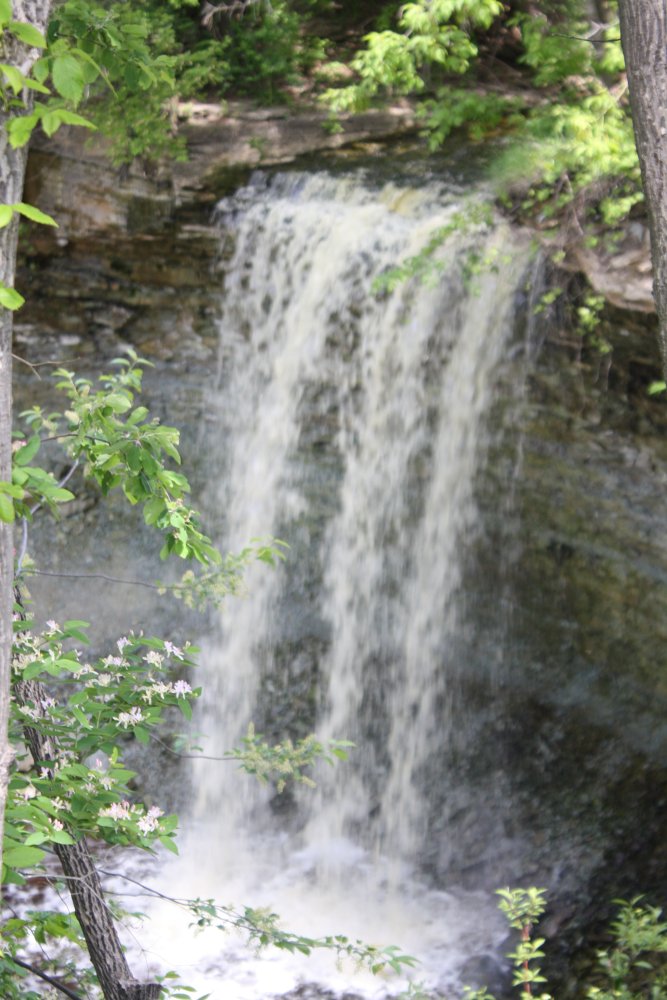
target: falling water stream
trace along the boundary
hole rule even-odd
[[[256,536],[278,535],[291,545],[285,566],[251,572],[248,597],[229,604],[203,645],[201,678],[206,694],[198,724],[210,757],[240,742],[251,719],[282,736],[315,730],[323,739],[348,739],[357,745],[348,763],[318,769],[316,789],[299,788],[282,809],[275,793],[227,765],[199,761],[190,776],[195,790],[181,860],[165,876],[171,891],[278,910],[284,926],[307,935],[341,933],[378,944],[397,944],[422,961],[415,978],[444,993],[461,984],[470,956],[495,955],[504,935],[488,893],[437,883],[423,868],[436,836],[430,821],[434,767],[460,748],[462,723],[452,713],[451,670],[465,668],[465,631],[460,617],[463,565],[476,537],[475,477],[486,452],[495,375],[513,330],[514,297],[529,256],[524,242],[500,222],[450,234],[436,254],[438,265],[427,281],[403,280],[391,292],[374,284],[389,269],[420,251],[434,233],[471,208],[461,185],[428,178],[381,181],[361,171],[260,175],[218,207],[224,262],[218,376],[207,403],[214,429],[207,439],[210,508],[220,517],[225,547],[234,551]],[[166,961],[218,999],[249,1000],[288,992],[303,983],[372,996],[399,993],[405,980],[374,977],[321,956],[300,960],[280,954],[255,955],[238,941],[209,931],[179,957],[172,936],[158,920],[160,942],[170,940]],[[437,855],[447,857],[457,832],[453,815],[465,791],[453,786],[439,817]]]

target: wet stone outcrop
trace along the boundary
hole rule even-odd
[[[479,484],[485,527],[471,571],[477,581],[475,605],[471,608],[473,674],[464,680],[488,725],[479,727],[480,772],[485,761],[502,775],[506,831],[519,842],[525,866],[516,876],[550,888],[554,938],[550,951],[562,975],[577,976],[571,958],[584,941],[591,942],[590,923],[600,926],[611,913],[610,900],[643,894],[660,903],[667,892],[667,873],[663,835],[667,814],[667,406],[664,398],[648,396],[648,385],[659,376],[655,318],[608,309],[604,329],[612,349],[606,356],[571,332],[558,315],[531,321],[533,330],[516,358],[505,366],[494,420],[503,427]],[[478,839],[480,864],[497,864],[486,855],[483,835]],[[512,851],[508,851],[506,880],[511,879]]]
[[[604,333],[613,350],[604,356],[556,315],[535,320],[527,299],[514,343],[499,372],[498,396],[490,422],[497,429],[489,460],[480,474],[476,492],[484,526],[464,573],[466,626],[451,696],[456,710],[472,719],[467,736],[432,787],[432,848],[423,868],[436,879],[472,887],[520,881],[547,885],[555,902],[549,919],[568,950],[578,945],[583,924],[605,915],[609,898],[643,892],[660,903],[667,892],[664,834],[667,806],[667,401],[646,391],[659,372],[655,328],[643,282],[632,311],[626,309],[629,296],[610,293]],[[201,495],[207,496],[207,415],[216,387],[220,293],[224,263],[212,212],[216,199],[244,181],[261,153],[256,142],[240,163],[211,154],[212,122],[201,131],[197,171],[189,178],[120,173],[79,146],[34,150],[26,198],[59,218],[58,231],[28,226],[23,245],[19,286],[29,301],[16,320],[16,352],[30,362],[63,361],[73,368],[95,371],[129,343],[158,366],[146,376],[150,405],[184,431],[188,468]],[[74,538],[84,568],[102,559],[111,573],[126,576],[129,555],[150,558],[140,523],[111,508],[100,515],[93,500],[79,518],[66,519],[39,545],[52,569],[68,564]],[[282,651],[293,672],[266,682],[268,697],[294,714],[275,726],[308,731],[314,706],[317,665],[328,636],[307,645],[297,643],[286,611]],[[137,626],[173,624],[173,609],[109,587],[102,597],[110,637],[131,603]],[[20,363],[17,367],[17,405],[49,396]],[[302,442],[315,461],[327,433],[316,393],[312,393],[312,441]],[[637,230],[623,251],[639,275],[647,275],[645,234]],[[85,616],[86,583],[71,583],[71,617]],[[458,790],[465,787],[486,802],[487,823]],[[596,289],[605,292],[613,264],[601,261]],[[84,539],[94,527],[97,552],[86,552]],[[441,819],[455,817],[457,847]],[[163,572],[154,558],[148,579]]]

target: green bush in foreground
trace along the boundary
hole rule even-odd
[[[667,923],[662,918],[662,908],[647,905],[639,896],[629,902],[619,900],[619,913],[610,928],[612,941],[609,948],[597,951],[598,968],[593,975],[594,983],[581,983],[580,992],[590,1000],[662,1000],[667,994],[667,964],[663,956],[667,953]],[[545,911],[545,890],[536,888],[522,889],[505,889],[498,890],[499,906],[510,926],[519,936],[513,951],[508,956],[512,961],[513,975],[512,985],[519,988],[522,1000],[552,1000],[552,995],[545,990],[546,981],[539,962],[544,958],[545,939],[534,935],[534,927]],[[466,991],[466,1000],[496,1000],[486,988]]]

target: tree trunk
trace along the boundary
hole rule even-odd
[[[103,888],[85,839],[83,839],[72,845],[54,844],[54,850],[60,861],[71,894],[75,912],[87,943],[90,957],[106,1000],[158,1000],[162,988],[156,982],[141,983],[132,976],[117,933],[113,918],[105,899]],[[34,728],[26,726],[23,731],[36,767],[47,766],[57,758],[58,749],[52,740],[44,737]],[[47,691],[37,681],[19,682],[16,686],[16,697],[19,704],[30,704],[42,714]]]
[[[8,738],[8,727],[10,692],[12,635],[13,534],[11,525],[0,521],[0,831],[3,823],[9,770],[13,757]],[[0,480],[7,482],[11,479],[11,404],[12,358],[11,354],[12,332],[11,313],[0,306]],[[0,280],[7,285],[13,284],[15,250],[17,226],[13,224],[0,230]],[[8,163],[3,154],[4,131],[0,131],[0,204],[13,201],[14,185],[11,170],[5,175]],[[0,837],[0,865],[2,860],[2,841]]]
[[[663,370],[667,381],[667,3],[663,0],[620,0],[619,9],[622,43],[626,65],[636,145],[639,157],[650,226],[653,269],[653,291],[659,322],[659,339]]]
[[[120,944],[112,917],[105,900],[101,884],[86,843],[82,840],[74,845],[54,845],[67,879],[77,916],[106,1000],[157,1000],[161,991],[159,984],[138,982],[131,973]],[[14,599],[13,574],[13,534],[11,525],[0,521],[0,831],[4,818],[9,768],[13,757],[7,734],[10,697],[13,627],[12,618]],[[0,306],[0,480],[11,480],[11,441],[12,313]],[[28,112],[31,106],[31,94],[23,92],[24,107],[7,112],[0,109],[0,205],[21,202],[28,149],[13,150],[9,144],[7,128],[11,116]],[[0,281],[10,287],[14,285],[18,228],[16,215],[10,225],[0,229]],[[13,0],[13,20],[28,22],[45,34],[54,0]],[[8,31],[2,37],[1,60],[18,68],[27,76],[40,51],[23,46]],[[26,739],[36,763],[54,760],[56,750],[33,729],[25,729]],[[20,700],[30,700],[40,709],[45,695],[36,682],[17,684],[16,696]]]
[[[4,820],[8,775],[13,756],[7,735],[10,697],[13,593],[13,533],[11,524],[0,522],[0,831]],[[0,306],[0,481],[11,481],[12,327],[12,313]],[[24,92],[25,108],[6,111],[0,106],[0,204],[12,204],[21,201],[27,155],[27,149],[12,150],[8,142],[7,127],[10,117],[25,113],[31,104],[30,92]],[[11,288],[14,284],[18,222],[16,216],[9,226],[0,229],[0,281]],[[39,55],[39,50],[26,47],[6,31],[2,37],[1,61],[16,67],[27,76]],[[45,33],[54,0],[13,0],[13,18],[33,25]]]

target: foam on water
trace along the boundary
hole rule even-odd
[[[429,824],[429,761],[455,753],[463,720],[452,717],[448,677],[466,651],[459,616],[463,563],[478,530],[473,484],[488,441],[487,421],[496,370],[512,330],[513,294],[526,259],[525,248],[499,223],[452,235],[438,252],[439,268],[427,286],[406,280],[392,292],[373,293],[374,279],[419,249],[466,206],[460,186],[438,182],[371,183],[364,175],[289,174],[269,179],[261,175],[218,209],[227,252],[220,324],[220,373],[209,402],[216,429],[209,444],[213,505],[224,523],[224,547],[234,550],[256,536],[277,535],[292,543],[305,584],[297,589],[292,566],[250,574],[248,598],[230,604],[202,645],[203,708],[197,722],[210,757],[237,743],[259,710],[270,718],[271,694],[289,669],[276,651],[283,646],[318,648],[315,728],[323,737],[354,740],[358,748],[350,763],[318,772],[318,791],[299,790],[286,823],[272,807],[272,794],[228,765],[199,761],[190,777],[195,793],[181,860],[164,867],[161,884],[171,894],[267,908],[280,914],[283,927],[310,937],[340,933],[378,945],[395,944],[421,961],[414,978],[448,996],[460,986],[470,956],[495,955],[505,932],[490,894],[459,891],[455,879],[434,886],[423,862],[436,836]],[[259,1000],[313,982],[321,989],[377,997],[402,991],[405,978],[370,975],[319,952],[308,958],[267,951],[258,956],[237,938],[210,931],[194,938],[154,913],[154,954],[218,1000]],[[438,856],[444,868],[465,791],[452,781],[438,824]]]

